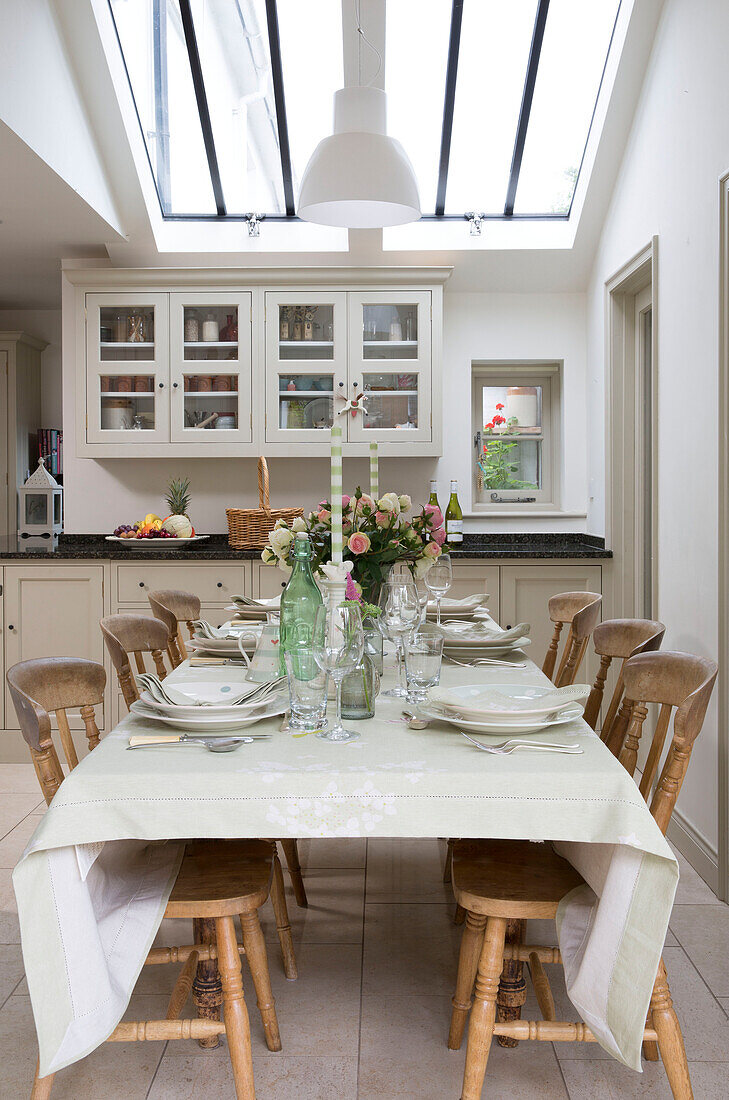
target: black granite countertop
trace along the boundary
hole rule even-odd
[[[217,534],[183,549],[158,550],[150,551],[126,547],[114,542],[107,542],[103,535],[84,534],[76,535],[60,535],[58,549],[18,550],[18,544],[7,539],[0,539],[0,559],[43,560],[127,560],[131,561],[188,560],[214,561],[229,560],[260,560],[260,550],[234,550],[228,545],[227,535]],[[452,551],[454,560],[478,559],[611,558],[612,552],[605,549],[604,540],[598,537],[576,533],[516,533],[484,534],[465,534],[462,549]]]

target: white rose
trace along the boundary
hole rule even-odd
[[[292,529],[295,532],[303,532],[307,530],[306,522],[303,517],[297,517],[293,520]]]
[[[399,501],[400,507],[402,511],[408,511],[412,505],[412,501],[410,495],[404,494],[399,496]]]
[[[271,564],[276,561],[276,556],[272,549],[267,546],[262,552],[261,557],[262,561],[266,564]]]
[[[400,514],[400,502],[398,496],[393,491],[385,494],[377,503],[377,509],[382,512]]]
[[[292,541],[294,536],[292,532],[287,528],[275,528],[269,534],[269,542],[275,554],[280,558],[285,556]]]
[[[420,557],[415,563],[414,569],[415,579],[422,579],[430,569],[434,563],[435,559],[424,557]]]

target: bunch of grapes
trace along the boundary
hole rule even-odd
[[[120,525],[115,529],[113,533],[115,537],[127,536],[129,533],[138,531],[137,525]]]

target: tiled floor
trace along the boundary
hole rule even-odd
[[[464,1055],[445,1048],[460,932],[452,923],[453,900],[441,881],[442,847],[435,841],[347,840],[303,842],[301,848],[310,908],[302,911],[289,901],[299,964],[299,981],[284,980],[270,911],[263,914],[284,1051],[274,1055],[266,1050],[249,978],[244,973],[252,1030],[258,1100],[458,1100]],[[681,861],[682,876],[664,957],[685,1036],[696,1100],[721,1100],[729,1094],[729,908],[719,902],[693,869]],[[43,811],[32,767],[0,764],[0,1048],[3,1052],[0,1100],[29,1098],[36,1053],[32,1016],[23,969],[10,873]],[[53,1100],[225,1100],[233,1095],[227,1051],[202,1052],[195,1043],[108,1044],[56,1077]],[[484,1094],[492,1100],[663,1100],[671,1096],[661,1064],[646,1064],[642,1077],[622,1068],[595,1045],[522,1043],[516,1051],[493,1047]],[[174,967],[145,969],[129,1009],[129,1019],[164,1015]],[[559,1009],[572,1018],[558,967],[548,967]],[[535,922],[531,938],[554,943],[548,922]],[[167,921],[160,931],[160,941],[181,943],[177,921],[173,938]]]

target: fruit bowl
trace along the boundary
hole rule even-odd
[[[153,551],[178,549],[210,537],[207,535],[195,535],[187,537],[156,537],[149,535],[133,538],[125,538],[114,535],[107,535],[104,539],[131,550]]]

